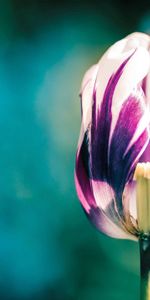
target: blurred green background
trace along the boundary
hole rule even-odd
[[[108,300],[137,300],[139,289],[139,268],[138,245],[134,242],[111,239],[96,231],[87,220],[79,204],[74,185],[74,164],[76,148],[80,126],[80,105],[78,96],[82,77],[87,68],[96,62],[109,45],[128,34],[137,30],[149,32],[150,28],[150,2],[145,0],[137,2],[113,1],[77,1],[4,0],[0,0],[0,129],[1,136],[0,157],[0,300],[95,300],[99,299]]]

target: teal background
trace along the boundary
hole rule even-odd
[[[0,132],[1,136],[0,151],[0,300],[95,300],[99,299],[108,300],[138,300],[139,286],[139,263],[138,244],[128,241],[111,239],[96,231],[87,220],[79,204],[74,185],[74,165],[76,148],[80,126],[80,105],[78,96],[82,77],[87,68],[96,62],[108,46],[131,32],[139,30],[149,32],[150,26],[150,4],[146,1],[128,3],[123,1],[70,1],[10,0],[0,1]]]

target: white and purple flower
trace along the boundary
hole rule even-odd
[[[133,33],[110,47],[97,64],[87,71],[82,82],[81,93],[81,99],[82,121],[76,159],[75,182],[78,196],[85,211],[88,217],[97,228],[104,233],[112,237],[121,238],[137,239],[139,232],[137,219],[136,198],[136,184],[133,178],[135,169],[138,162],[145,162],[150,161],[150,58],[150,37],[142,33]]]

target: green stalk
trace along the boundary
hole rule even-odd
[[[140,290],[140,300],[150,300],[150,237],[142,237],[139,239],[140,247],[140,271],[141,275]]]

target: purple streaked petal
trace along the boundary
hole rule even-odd
[[[147,130],[146,128],[129,150],[127,154],[126,154],[124,158],[127,162],[127,170],[129,170],[128,175],[126,181],[126,182],[131,179],[132,179],[133,175],[136,165],[138,162],[141,155],[144,151],[149,141],[149,135]]]
[[[88,145],[87,134],[85,134],[82,145],[77,154],[76,159],[75,181],[76,185],[77,193],[82,205],[86,211],[87,212],[88,212],[91,206],[96,207],[95,199],[92,192],[90,183],[89,174],[89,168],[88,166],[89,160]]]
[[[97,115],[96,110],[96,91],[94,91],[93,97],[94,99],[92,111],[92,115],[91,136],[91,168],[92,178],[95,180],[101,180],[107,181],[108,179],[108,152],[109,138],[111,125],[112,115],[111,111],[112,101],[113,96],[117,83],[120,78],[124,68],[127,63],[133,54],[123,62],[115,74],[111,76],[111,77],[106,88],[101,106],[99,111]]]
[[[128,146],[134,135],[137,129],[139,123],[144,113],[140,100],[135,95],[131,95],[126,101],[123,106],[120,112],[116,126],[110,143],[109,160],[109,174],[110,182],[114,189],[117,193],[122,194],[123,189],[126,182],[128,181],[131,168],[131,166],[133,170],[133,164],[136,158],[147,142],[148,136],[147,130],[144,130],[142,134],[137,139],[135,143],[130,147],[128,151],[127,150]]]
[[[80,154],[85,173],[89,181],[88,185],[92,185],[93,192],[95,193],[95,183],[97,186],[99,181],[100,185],[102,189],[102,182],[108,183],[115,193],[115,198],[117,209],[121,217],[123,217],[122,200],[122,195],[124,187],[132,174],[137,157],[139,158],[139,153],[142,154],[142,150],[144,151],[148,138],[147,130],[144,130],[141,135],[136,137],[136,141],[130,145],[139,123],[144,113],[143,100],[143,94],[138,91],[134,91],[134,94],[129,96],[129,97],[123,104],[115,127],[110,141],[110,135],[112,116],[112,111],[111,113],[113,95],[118,81],[119,80],[124,69],[124,68],[132,55],[122,63],[118,70],[110,79],[105,92],[101,106],[97,115],[96,114],[96,92],[94,89],[93,98],[92,117],[91,132],[88,128],[83,138]],[[92,198],[91,195],[87,201],[89,203],[93,199],[96,201],[98,206],[101,207],[96,200],[96,193]],[[108,201],[113,199],[106,194]],[[82,174],[81,179],[82,180],[85,175]],[[85,186],[88,191],[90,187]]]
[[[91,155],[89,167],[90,171],[90,177],[95,181],[103,181],[109,183],[115,192],[116,197],[115,197],[118,213],[123,219],[122,195],[125,185],[131,177],[135,167],[135,165],[145,149],[149,139],[147,129],[145,126],[139,136],[138,126],[145,113],[145,107],[143,98],[144,96],[140,90],[134,90],[134,94],[130,95],[126,101],[125,100],[122,106],[114,129],[110,140],[110,134],[112,118],[111,105],[112,107],[112,99],[116,85],[123,71],[123,69],[129,59],[121,65],[116,73],[109,81],[99,113],[96,120],[96,94],[94,90],[94,99],[92,116],[91,135]]]
[[[127,232],[122,228],[122,224],[117,220],[117,224],[115,224],[114,216],[114,212],[112,218],[110,216],[110,211],[107,217],[106,213],[103,210],[98,207],[95,201],[95,198],[90,180],[87,175],[87,168],[85,165],[84,159],[85,151],[85,147],[86,143],[84,142],[85,143],[82,149],[82,146],[79,152],[78,152],[76,161],[75,182],[78,196],[87,216],[96,228],[105,234],[109,235],[109,236],[117,238],[134,239],[134,236],[133,236]],[[103,201],[105,196],[107,201],[108,201],[108,190],[105,195],[105,191],[103,190]],[[100,195],[100,199],[101,197],[102,195]],[[114,201],[109,201],[112,202]]]
[[[136,165],[140,159],[144,161],[150,160],[149,132],[149,118],[148,113],[150,94],[148,88],[150,80],[150,58],[148,49],[150,42],[150,38],[146,35],[136,33],[120,41],[111,47],[103,56],[99,63],[89,70],[86,74],[83,81],[81,91],[82,115],[82,123],[76,160],[76,166],[75,179],[77,192],[81,203],[88,217],[99,230],[113,237],[130,238],[137,236],[137,230],[135,208],[135,201],[131,202],[130,193],[135,196],[135,187],[132,186],[133,182],[133,175]],[[132,223],[131,215],[133,219]]]
[[[141,156],[139,162],[150,162],[150,142],[149,142],[145,150]]]

